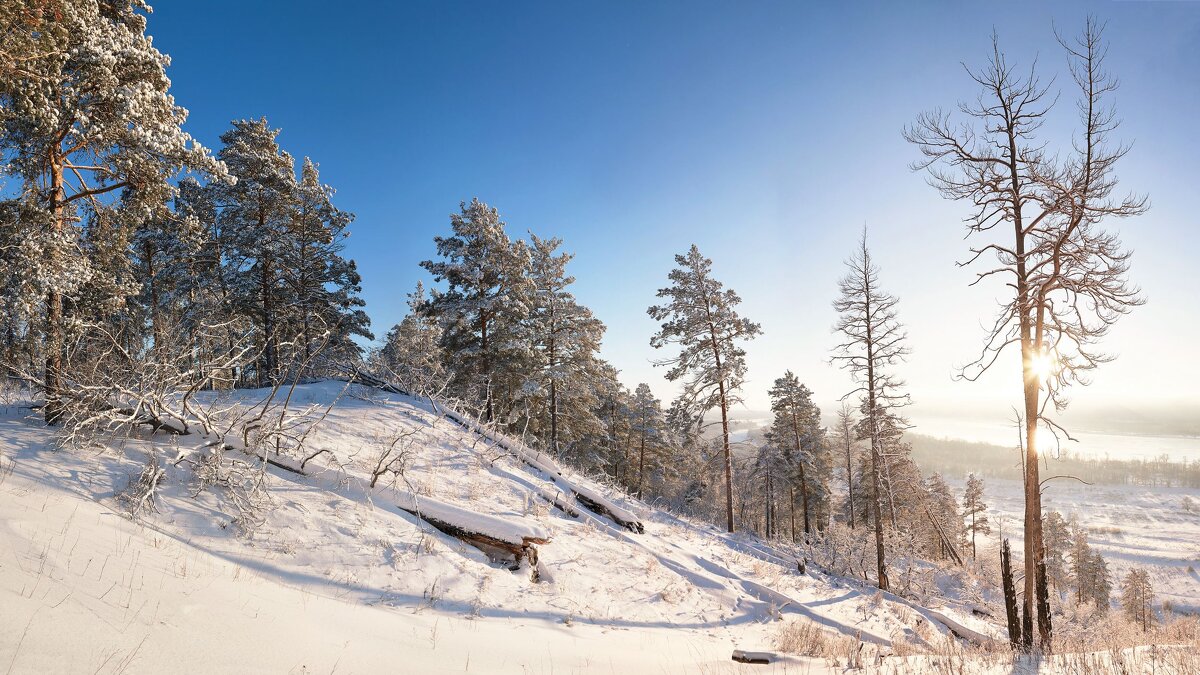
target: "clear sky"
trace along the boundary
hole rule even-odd
[[[645,380],[665,399],[672,395],[647,341],[657,326],[645,314],[677,254],[694,242],[714,261],[715,275],[742,295],[744,315],[763,324],[764,336],[750,345],[746,404],[762,410],[771,380],[792,368],[826,406],[851,387],[845,375],[828,365],[836,281],[861,227],[866,223],[885,286],[899,297],[914,352],[902,372],[910,384],[916,418],[959,410],[1002,418],[1019,393],[1015,364],[976,384],[952,381],[953,369],[976,353],[998,289],[966,288],[973,275],[953,265],[964,254],[963,205],[944,202],[907,164],[917,156],[899,134],[920,111],[975,96],[960,63],[981,64],[994,27],[1010,57],[1028,65],[1033,59],[1070,94],[1053,28],[1075,33],[1089,13],[1109,22],[1110,68],[1123,82],[1115,100],[1125,121],[1118,135],[1136,144],[1120,172],[1124,187],[1151,196],[1150,214],[1118,225],[1135,254],[1133,276],[1150,301],[1118,325],[1107,344],[1121,358],[1098,372],[1094,386],[1074,392],[1077,407],[1174,405],[1200,410],[1200,372],[1195,345],[1200,320],[1197,207],[1200,190],[1200,2],[1033,3],[565,2],[170,2],[158,1],[149,25],[157,46],[171,55],[175,97],[192,112],[187,129],[212,148],[232,118],[267,116],[288,152],[319,161],[323,180],[338,189],[336,204],[358,215],[347,250],[363,271],[365,299],[378,336],[404,315],[404,300],[460,201],[476,196],[498,208],[514,234],[560,235],[575,254],[576,295],[609,326],[603,352],[630,386]],[[1064,130],[1052,124],[1046,140],[1061,144]],[[1071,122],[1071,101],[1063,99],[1060,121]]]

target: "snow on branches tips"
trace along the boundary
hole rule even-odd
[[[697,247],[693,244],[687,254],[675,256],[676,267],[667,275],[672,286],[658,290],[657,297],[667,299],[666,304],[649,307],[648,313],[654,320],[663,322],[660,329],[650,340],[655,349],[677,344],[680,350],[676,356],[655,363],[671,367],[666,376],[669,381],[684,380],[683,389],[677,401],[696,418],[716,408],[720,409],[725,478],[727,529],[732,532],[734,527],[732,483],[732,461],[728,415],[730,406],[741,402],[739,394],[746,372],[745,351],[739,344],[762,334],[760,326],[739,316],[735,309],[742,299],[733,290],[724,288],[711,274],[712,261],[702,256]]]

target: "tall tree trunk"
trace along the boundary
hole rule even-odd
[[[789,486],[789,497],[790,519],[790,536],[793,543],[796,543],[796,529],[795,506],[794,486]]]
[[[876,398],[877,386],[875,381],[874,362],[875,357],[871,323],[870,284],[865,284],[864,296],[866,303],[865,312],[867,319],[866,323],[867,379],[869,422],[871,433],[871,475],[874,493],[871,505],[874,523],[878,577],[877,582],[880,590],[888,590],[890,586],[887,574],[883,538],[883,524],[881,504],[882,495],[879,474],[879,468],[881,460],[879,422]]]
[[[62,366],[64,345],[63,324],[63,299],[60,289],[52,287],[48,292],[47,303],[45,384],[46,398],[44,417],[47,424],[56,425],[61,422],[64,410],[60,395],[62,387]],[[51,226],[56,237],[66,231],[67,225],[63,173],[65,159],[53,153],[50,162],[50,192],[49,196],[52,215]],[[51,255],[58,258],[60,253],[57,249],[52,249]]]
[[[143,253],[146,263],[146,272],[149,296],[148,300],[150,312],[151,330],[155,350],[161,349],[163,342],[163,329],[161,322],[159,307],[159,287],[157,283],[154,261],[154,247],[148,238],[143,245]]]
[[[489,348],[489,320],[485,311],[480,311],[481,337],[481,353],[483,361],[483,369],[485,392],[485,421],[489,423],[493,421],[494,414],[491,381],[492,381],[491,362]]]
[[[799,430],[799,421],[796,416],[796,411],[794,405],[792,407],[792,422],[794,438],[794,451],[799,472],[803,514],[803,525],[806,542],[811,534],[809,510],[809,500],[808,487],[805,475],[804,462],[802,454],[802,449]]]
[[[854,497],[854,482],[852,470],[852,445],[849,436],[849,429],[844,429],[845,435],[846,472],[848,491],[849,524],[852,531],[855,526]]]
[[[643,415],[642,429],[640,431],[639,455],[638,468],[638,480],[636,493],[640,500],[643,496],[644,474],[646,443],[645,415]]]
[[[729,437],[728,410],[728,405],[725,388],[724,379],[719,382],[719,390],[724,458],[724,466],[726,493],[727,528],[728,532],[734,532],[733,501],[732,488],[732,461]],[[717,368],[720,372],[720,361],[718,357],[717,362]]]
[[[555,373],[556,363],[556,346],[553,334],[553,317],[552,319],[551,337],[548,344],[549,350],[549,366],[551,375],[550,394],[551,438],[550,446],[552,453],[555,457],[559,457],[558,416],[558,404],[557,377]]]

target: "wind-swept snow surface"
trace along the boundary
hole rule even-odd
[[[308,476],[266,467],[269,499],[261,525],[247,526],[212,490],[199,490],[187,464],[171,464],[189,438],[141,433],[87,449],[53,450],[53,432],[13,407],[0,416],[0,668],[17,672],[622,672],[820,672],[826,660],[778,656],[769,666],[733,663],[733,650],[769,651],[781,618],[808,618],[827,631],[885,647],[914,615],[910,608],[848,582],[798,570],[795,556],[780,547],[678,518],[630,499],[514,445],[449,419],[427,402],[334,381],[299,387],[294,404],[335,405],[309,438],[306,454],[328,450],[307,463]],[[515,543],[537,540],[537,583],[410,511]],[[154,510],[130,520],[119,497],[152,455],[159,456],[164,476]],[[402,472],[387,475],[370,489],[371,472],[387,449],[403,455]],[[594,509],[598,506],[642,527],[641,533]],[[260,392],[238,392],[249,405]]]

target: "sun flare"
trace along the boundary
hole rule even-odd
[[[1055,360],[1052,353],[1039,352],[1031,359],[1031,370],[1041,383],[1051,377],[1054,371],[1055,364]]]

